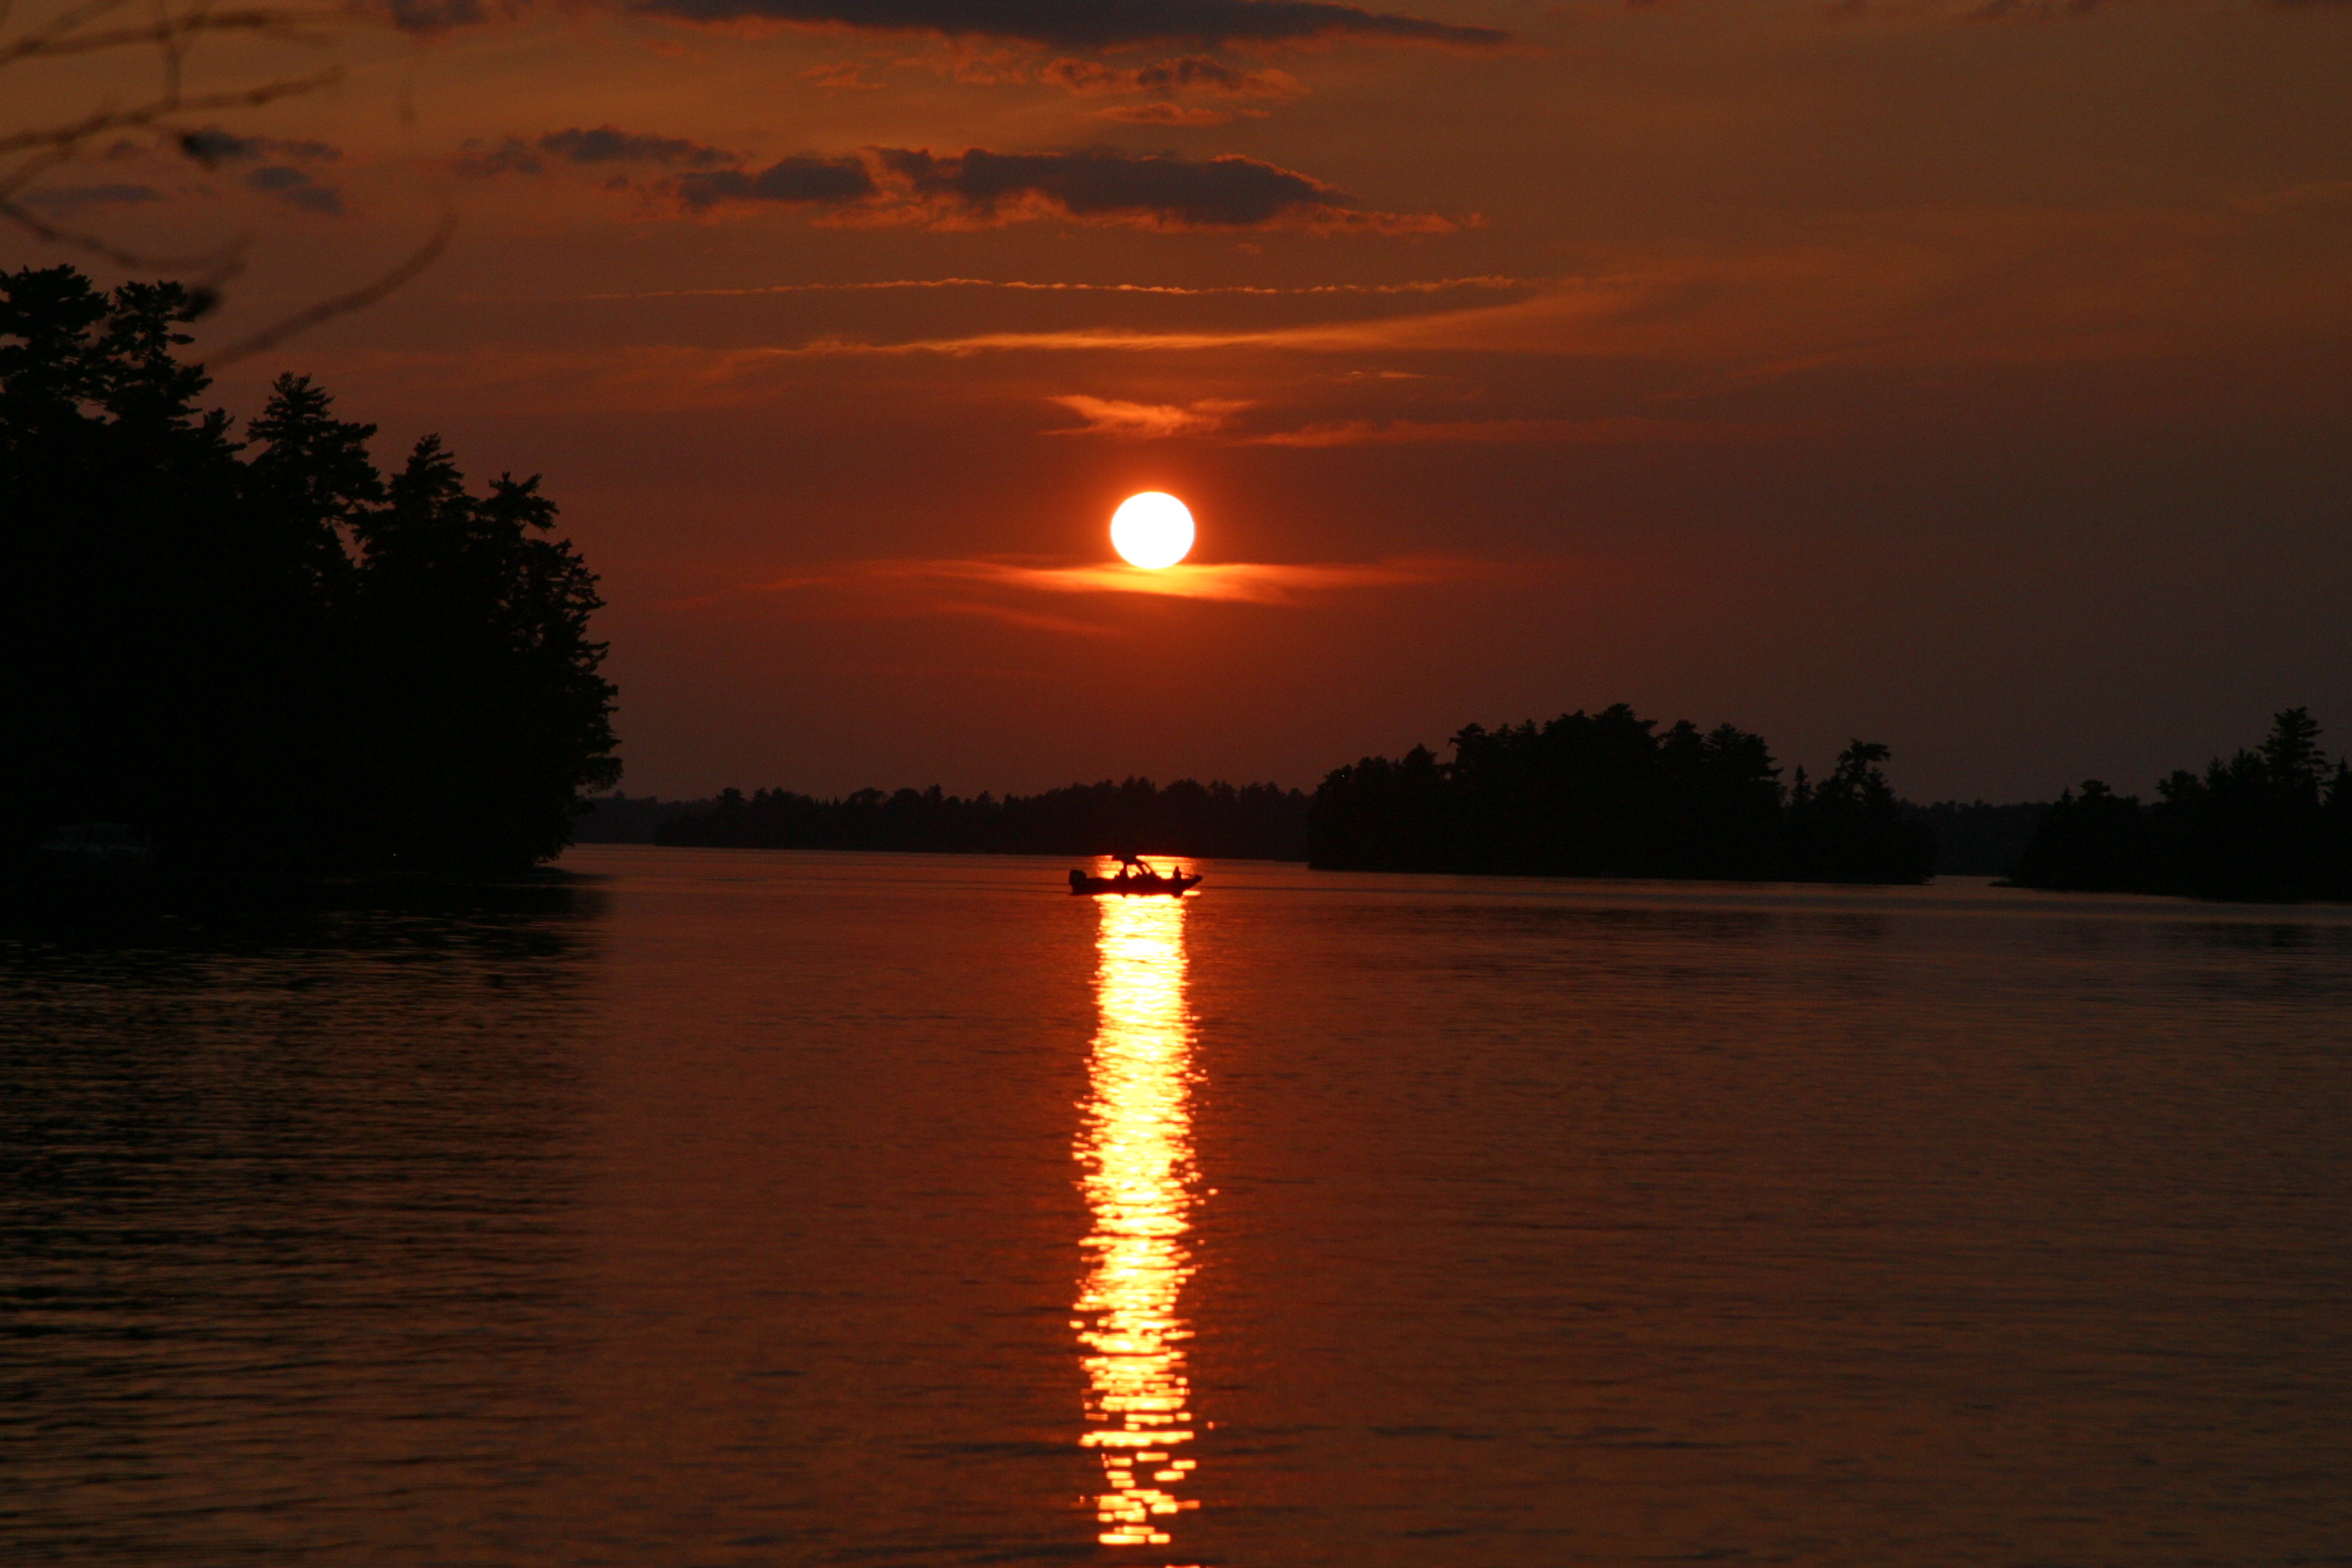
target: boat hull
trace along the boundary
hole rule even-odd
[[[1069,877],[1070,891],[1076,896],[1180,896],[1203,879],[1201,875],[1118,879],[1091,876],[1074,870]]]

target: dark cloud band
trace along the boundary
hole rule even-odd
[[[862,161],[852,157],[828,158],[803,154],[785,158],[757,174],[740,170],[725,170],[683,176],[675,186],[679,200],[690,209],[699,211],[727,202],[768,203],[810,205],[841,205],[866,201],[878,195],[880,189]]]
[[[468,174],[546,174],[551,163],[597,164],[633,163],[677,170],[674,176],[635,188],[670,196],[687,212],[762,205],[824,208],[836,220],[916,224],[938,227],[992,226],[1042,218],[1174,230],[1294,228],[1401,233],[1447,233],[1458,225],[1433,214],[1403,215],[1366,211],[1345,193],[1297,171],[1239,155],[1193,159],[1172,153],[1137,154],[1107,148],[1011,154],[976,148],[943,154],[922,149],[875,148],[843,154],[798,153],[755,170],[740,154],[687,141],[606,128],[562,131],[470,150],[455,165]]]
[[[737,154],[685,139],[627,132],[610,125],[591,129],[570,129],[548,132],[529,140],[510,137],[492,147],[468,142],[469,152],[457,163],[459,172],[475,175],[542,173],[549,159],[577,164],[640,163],[683,169],[715,169],[730,167],[741,162]]]
[[[1509,42],[1509,35],[1493,28],[1453,25],[1321,0],[639,0],[636,9],[695,23],[756,21],[867,31],[990,37],[1068,48],[1100,48],[1150,44],[1238,45],[1295,43],[1338,37],[1465,48],[1493,48]]]
[[[975,148],[946,159],[920,151],[882,150],[878,154],[887,169],[905,181],[918,198],[948,205],[983,221],[1002,217],[1007,209],[1039,201],[1078,220],[1149,220],[1181,228],[1242,228],[1265,226],[1287,219],[1349,207],[1345,195],[1302,174],[1240,156],[1192,161],[1171,154],[1134,155],[1106,150],[1011,155]]]
[[[1280,70],[1243,71],[1205,56],[1188,56],[1147,66],[1123,68],[1066,57],[1052,60],[1040,74],[1042,79],[1076,94],[1090,96],[1206,91],[1231,97],[1287,98],[1304,95],[1307,89],[1295,78]]]

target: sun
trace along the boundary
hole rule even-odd
[[[1178,498],[1161,491],[1137,493],[1119,505],[1109,525],[1112,542],[1118,554],[1136,567],[1155,570],[1169,567],[1185,559],[1195,540],[1194,521],[1188,508]]]

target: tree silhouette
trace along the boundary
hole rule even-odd
[[[483,498],[469,496],[451,458],[429,437],[389,486],[366,453],[374,426],[338,420],[325,394],[300,377],[283,377],[242,441],[223,412],[198,406],[208,378],[173,354],[203,301],[176,284],[131,284],[103,294],[70,268],[0,276],[0,654],[7,677],[2,724],[26,763],[0,773],[0,831],[19,850],[56,826],[97,819],[136,824],[184,868],[472,869],[525,865],[562,847],[575,792],[613,783],[612,687],[596,673],[604,648],[588,637],[595,582],[572,547],[548,536],[555,511],[531,480],[502,477]]]
[[[726,789],[705,810],[681,813],[659,821],[653,837],[663,844],[795,848],[1093,855],[1128,853],[1277,859],[1305,858],[1307,803],[1304,794],[1268,784],[1241,786],[1184,779],[1159,788],[1149,778],[1132,777],[1019,796],[949,796],[940,789],[864,790],[829,801],[785,791]]]
[[[2276,712],[2270,733],[2258,748],[2211,760],[2201,774],[2180,769],[2158,783],[2154,805],[2111,795],[2094,780],[2079,797],[2064,796],[2039,828],[2013,879],[2023,885],[2061,889],[2145,891],[2238,899],[2284,900],[2352,897],[2352,770],[2340,760],[2332,772],[2319,742],[2320,728],[2305,708]]]
[[[1864,882],[1924,881],[1933,869],[1933,839],[1924,823],[1906,818],[1880,765],[1892,756],[1886,745],[1855,740],[1841,753],[1831,773],[1812,789],[1803,839],[1795,847],[1795,869],[1811,879]]]
[[[1573,876],[1919,881],[1932,870],[1932,839],[1923,824],[1906,816],[1878,765],[1889,755],[1884,746],[1856,742],[1821,786],[1808,784],[1801,769],[1787,792],[1765,740],[1727,724],[1704,732],[1685,720],[1659,735],[1655,723],[1622,705],[1491,731],[1472,724],[1454,735],[1450,763],[1418,747],[1397,761],[1370,756],[1330,773],[1318,790],[1310,814],[1310,860],[1331,868]]]
[[[2021,885],[2097,891],[2129,891],[2142,885],[2146,876],[2151,841],[2143,807],[2137,797],[2116,795],[2103,781],[2085,780],[2079,794],[2064,790],[2038,826],[2011,879]]]

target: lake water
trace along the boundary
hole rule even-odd
[[[1886,890],[1385,878],[1220,863],[1185,900],[1071,899],[1058,861],[607,847],[566,859],[586,879],[463,906],[150,930],[133,948],[10,942],[0,959],[0,1561],[69,1564],[618,1565],[1077,1563],[1478,1568],[1706,1561],[1824,1564],[2280,1564],[2352,1561],[2352,912],[2024,894],[1970,884]]]

